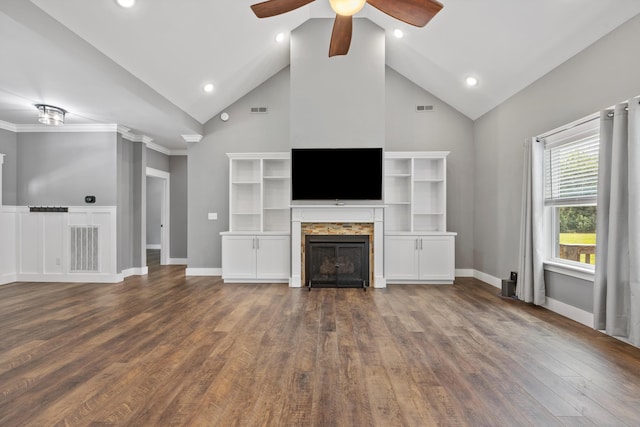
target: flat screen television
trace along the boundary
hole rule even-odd
[[[382,200],[383,156],[382,148],[302,148],[292,149],[291,160],[292,200]]]

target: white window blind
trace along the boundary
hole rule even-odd
[[[545,146],[545,205],[574,205],[595,204],[597,195],[598,167],[599,141],[599,120],[595,119],[568,129],[553,134],[543,139]]]

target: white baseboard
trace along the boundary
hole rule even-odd
[[[570,305],[553,299],[546,296],[546,303],[542,306],[549,310],[575,321],[584,325],[592,328],[594,324],[593,318],[594,320],[593,314],[576,307]]]
[[[455,276],[458,277],[474,277],[475,270],[471,269],[455,269]]]
[[[121,279],[135,275],[147,275],[148,273],[148,267],[144,266],[146,267],[132,268],[123,270],[119,275],[123,278]]]
[[[161,249],[161,244],[147,244],[146,247],[146,249],[150,249],[159,250]]]
[[[222,269],[220,268],[186,268],[185,276],[221,276],[222,274]]]
[[[473,270],[473,277],[484,282],[501,289],[502,285],[502,283],[501,279],[495,277],[485,273],[477,270]]]
[[[0,285],[4,285],[18,281],[17,280],[17,276],[14,274],[5,274],[0,276]]]
[[[589,327],[593,327],[593,314],[576,307],[570,305],[563,302],[546,297],[546,302],[542,307]],[[501,289],[502,285],[501,279],[492,276],[476,270],[473,270],[473,277],[484,282]]]
[[[46,274],[32,273],[34,274],[17,274],[14,281],[23,282],[48,282],[55,283],[59,282],[66,283],[116,283],[122,280],[120,275],[106,274]]]
[[[188,263],[188,259],[186,258],[170,258],[168,261],[168,265],[187,265]]]

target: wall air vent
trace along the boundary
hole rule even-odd
[[[85,272],[100,272],[99,263],[99,230],[98,226],[73,225],[69,227],[70,233],[69,249],[70,253],[70,267],[69,271],[72,273]]]
[[[434,111],[434,106],[432,105],[417,105],[416,108],[416,112],[430,112]]]
[[[265,114],[268,112],[268,108],[266,107],[251,107],[251,110],[250,110],[252,114]]]

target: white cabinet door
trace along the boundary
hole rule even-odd
[[[385,275],[388,280],[417,280],[419,277],[419,271],[418,250],[419,240],[418,236],[385,236]]]
[[[455,279],[455,259],[454,236],[419,236],[420,280],[446,281]]]
[[[257,256],[256,261],[256,277],[259,279],[285,279],[289,277],[290,273],[290,247],[291,245],[289,236],[256,236],[256,243]]]
[[[222,236],[222,271],[224,279],[254,279],[256,276],[256,236],[234,235]]]

